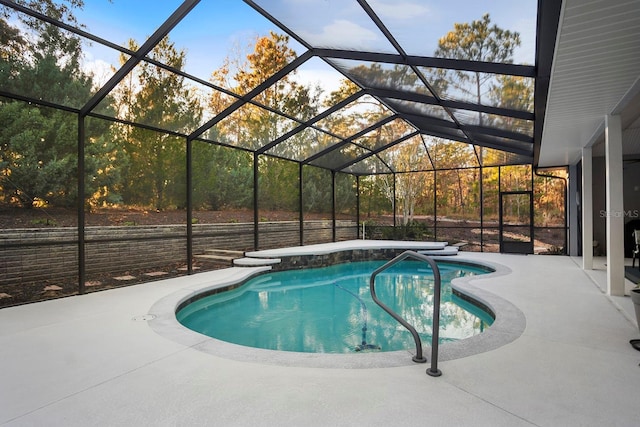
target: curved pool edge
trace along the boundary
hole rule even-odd
[[[245,362],[268,364],[293,367],[335,368],[376,368],[416,365],[411,359],[415,352],[407,350],[373,353],[339,354],[289,352],[248,347],[235,344],[209,337],[189,329],[179,323],[176,317],[176,311],[184,302],[204,292],[227,287],[247,280],[264,271],[269,271],[270,267],[232,267],[233,273],[215,284],[207,283],[184,288],[165,297],[153,304],[149,312],[153,318],[148,321],[149,326],[160,336],[193,349],[222,358]],[[472,283],[478,280],[485,280],[510,274],[512,270],[503,265],[476,259],[469,259],[462,257],[455,260],[447,259],[446,262],[470,263],[491,268],[494,272],[481,275],[454,279],[451,286],[456,290],[485,305],[495,314],[495,319],[491,327],[480,334],[459,341],[443,343],[439,347],[438,361],[444,361],[458,359],[493,350],[512,342],[523,333],[526,323],[524,315],[517,307],[508,301]],[[423,342],[423,350],[430,360],[431,351],[430,343]]]
[[[476,259],[466,259],[462,257],[458,261],[481,265],[492,268],[494,272],[477,276],[470,276],[453,279],[451,285],[453,289],[484,305],[494,313],[494,322],[487,330],[477,335],[461,340],[440,345],[439,361],[452,360],[470,356],[490,351],[511,343],[521,336],[526,327],[526,319],[524,313],[516,306],[507,300],[489,291],[485,288],[473,284],[473,282],[490,280],[493,278],[508,275],[513,271],[505,265]]]

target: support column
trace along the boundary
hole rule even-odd
[[[623,188],[622,130],[620,116],[614,115],[607,115],[605,119],[605,147],[606,179],[606,209],[607,215],[606,219],[607,245],[607,295],[624,296],[625,285],[624,264],[624,221]]]
[[[356,231],[356,239],[360,238],[359,231],[360,233],[360,203],[361,199],[360,194],[360,176],[356,174]],[[365,237],[364,229],[363,227],[363,233],[362,238],[364,241]]]
[[[332,242],[337,242],[336,224],[337,226],[336,215],[337,200],[336,187],[336,170],[331,170],[332,180],[331,188],[332,194]]]
[[[299,220],[299,245],[302,246],[304,245],[304,210],[303,189],[304,185],[303,178],[303,164],[299,162],[298,179],[298,188],[299,194],[298,198]]]
[[[396,176],[395,171],[392,175],[393,179],[393,198],[392,202],[393,218],[393,226],[396,227],[397,225],[397,211],[396,207],[397,205],[396,200],[397,202],[396,193]]]
[[[186,142],[186,203],[187,207],[186,211],[187,215],[186,217],[187,235],[187,274],[189,275],[193,274],[193,159],[193,139],[187,137]]]
[[[578,256],[578,236],[577,234],[579,229],[578,218],[578,207],[581,202],[577,200],[578,188],[577,181],[578,177],[577,172],[577,165],[575,164],[569,166],[569,185],[568,194],[566,202],[567,210],[566,214],[569,221],[569,224],[567,232],[569,234],[568,239],[569,242],[568,247],[568,254],[573,257]]]
[[[480,155],[479,180],[479,193],[480,204],[479,208],[480,212],[480,251],[484,253],[484,238],[483,240],[484,232],[484,202],[483,179],[483,175],[482,156],[483,150],[481,147],[480,151]]]
[[[255,251],[259,250],[259,186],[259,154],[256,152],[254,152],[253,159],[253,202],[254,224],[254,249]]]
[[[583,269],[588,270],[593,270],[593,189],[592,178],[593,174],[592,165],[592,151],[591,147],[586,147],[582,149],[582,238],[582,251]]]
[[[77,206],[78,222],[77,226],[78,238],[78,294],[85,294],[86,269],[85,244],[85,172],[85,116],[79,113],[78,118],[78,131],[77,154],[77,160],[78,164],[77,171],[77,180],[78,202]]]

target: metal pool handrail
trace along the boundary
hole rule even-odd
[[[372,272],[370,279],[370,291],[374,302],[410,331],[414,339],[416,346],[416,355],[411,359],[415,362],[420,363],[424,363],[428,360],[423,356],[421,340],[417,332],[414,327],[378,299],[375,290],[375,279],[378,274],[396,264],[408,258],[411,258],[428,263],[431,267],[434,275],[434,301],[433,314],[432,337],[432,348],[431,367],[425,372],[431,376],[439,376],[443,374],[437,367],[440,312],[441,286],[441,280],[439,268],[433,259],[422,254],[412,251],[406,251]]]

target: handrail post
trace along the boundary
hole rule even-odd
[[[434,260],[425,256],[429,261],[429,263],[432,267],[434,274],[434,305],[433,310],[432,333],[432,348],[431,367],[425,371],[426,373],[431,376],[437,377],[442,375],[442,372],[437,368],[438,361],[439,339],[440,308],[441,294],[441,278],[439,269]]]
[[[370,281],[370,290],[373,301],[411,332],[416,345],[416,354],[412,359],[414,362],[423,363],[427,361],[423,354],[421,340],[417,332],[414,327],[378,299],[375,290],[375,279],[378,274],[396,264],[408,258],[419,260],[426,262],[431,266],[434,276],[434,301],[432,333],[432,356],[431,367],[425,372],[431,376],[439,376],[443,374],[437,367],[439,339],[440,306],[441,292],[441,278],[439,269],[435,261],[431,258],[413,251],[406,251],[401,254],[377,269],[371,274]]]

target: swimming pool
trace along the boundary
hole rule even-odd
[[[314,353],[352,353],[393,351],[410,349],[414,346],[411,334],[372,301],[369,290],[369,278],[372,272],[384,263],[380,260],[339,264],[320,268],[283,271],[263,274],[252,279],[238,288],[203,297],[179,309],[176,314],[178,321],[192,330],[223,341],[250,347],[283,351]],[[376,280],[376,290],[380,299],[414,326],[423,340],[430,342],[433,293],[433,278],[431,268],[422,262],[404,261],[381,273]],[[442,279],[440,342],[456,341],[479,334],[492,324],[494,318],[488,312],[454,293],[450,285],[452,279],[493,272],[490,268],[463,263],[438,262]]]

